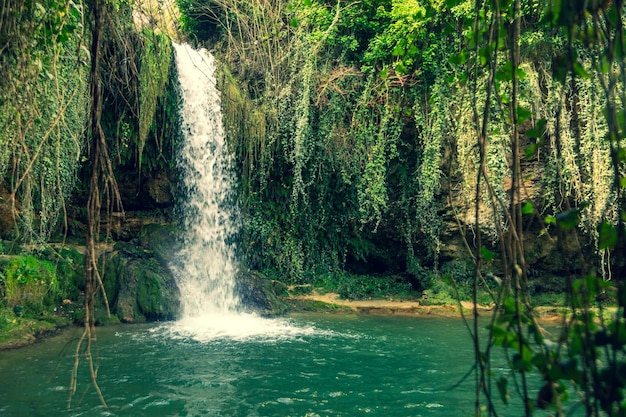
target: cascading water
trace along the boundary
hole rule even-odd
[[[216,86],[214,58],[205,50],[197,51],[187,45],[174,44],[179,81],[183,100],[181,108],[183,143],[179,159],[185,200],[180,209],[183,221],[184,243],[173,268],[180,291],[181,315],[180,320],[159,328],[169,332],[172,337],[190,338],[206,343],[216,339],[247,340],[251,338],[266,340],[313,333],[314,328],[292,326],[288,320],[267,319],[251,314],[242,312],[235,291],[236,266],[234,238],[237,234],[236,201],[233,187],[234,181],[230,165],[222,119],[220,96]]]
[[[181,296],[182,318],[231,313],[238,309],[238,301],[234,290],[235,263],[234,244],[230,242],[236,231],[234,216],[232,178],[222,119],[220,95],[216,85],[214,58],[205,50],[194,50],[189,45],[175,45],[176,62],[183,101],[181,107],[183,143],[179,159],[184,189],[185,201],[181,208],[184,221],[184,246],[179,256],[180,266],[176,273]]]

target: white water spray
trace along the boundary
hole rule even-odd
[[[231,172],[222,118],[220,96],[216,86],[214,57],[205,50],[195,50],[189,46],[175,44],[176,62],[183,100],[181,108],[183,141],[179,161],[185,193],[185,200],[182,207],[182,214],[184,221],[184,246],[179,258],[180,266],[176,272],[181,296],[182,319],[236,312],[239,303],[235,293],[235,249],[231,239],[236,232],[233,202],[233,178]]]

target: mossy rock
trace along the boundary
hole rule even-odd
[[[40,319],[32,319],[17,317],[12,314],[9,309],[0,309],[0,316],[3,320],[0,327],[0,350],[14,349],[26,346],[35,343],[37,339],[45,337],[55,333],[60,329],[69,325],[69,321],[61,318],[51,316]]]
[[[240,271],[236,278],[236,288],[241,301],[245,308],[253,311],[265,316],[274,316],[284,314],[288,309],[287,305],[277,294],[277,292],[284,292],[283,285],[265,277],[257,271]]]
[[[109,254],[105,266],[105,287],[111,308],[112,313],[117,315],[121,322],[138,322],[160,320],[171,320],[177,315],[179,308],[179,295],[178,288],[170,271],[162,265],[151,250],[132,244],[118,244],[115,251]]]
[[[142,263],[140,268],[137,269],[138,278],[137,293],[136,297],[138,308],[147,319],[152,320],[173,319],[178,310],[178,289],[169,271],[164,270],[155,258],[151,258]]]

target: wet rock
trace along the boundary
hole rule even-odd
[[[280,298],[279,294],[287,294],[287,289],[285,285],[277,281],[266,278],[257,271],[249,271],[239,272],[236,279],[236,290],[245,309],[252,311],[264,316],[274,316],[284,314],[288,309],[288,305]]]
[[[157,172],[154,177],[148,179],[145,188],[146,192],[154,204],[159,207],[172,205],[174,201],[174,196],[172,190],[172,182],[165,171]]]
[[[107,254],[105,265],[105,278],[104,283],[112,313],[117,315],[122,322],[141,322],[145,321],[170,320],[175,318],[179,310],[179,291],[164,254],[168,241],[171,252],[173,238],[167,231],[166,227],[154,226],[151,231],[145,232],[144,239],[138,239],[128,243],[119,243],[115,245],[115,250]]]
[[[117,176],[120,193],[123,205],[126,209],[131,211],[170,207],[174,205],[173,178],[175,172],[162,170],[144,173],[140,177],[135,170],[128,169],[120,171]]]

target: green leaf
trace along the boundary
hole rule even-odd
[[[618,236],[618,232],[617,227],[611,224],[604,220],[599,227],[599,236],[598,249],[601,250],[614,247],[617,243]]]
[[[624,45],[623,43],[618,41],[619,42],[615,42],[614,49],[614,57],[615,55],[617,62],[622,61],[624,57]]]
[[[312,0],[304,0],[303,2],[304,6],[308,7],[312,6]]]
[[[547,120],[544,118],[537,120],[534,127],[530,129],[528,129],[525,133],[526,137],[534,139],[542,138],[546,132],[546,128]]]
[[[504,304],[504,308],[505,312],[511,314],[515,313],[515,308],[517,303],[515,299],[515,298],[509,296],[505,299]]]
[[[534,206],[531,201],[527,201],[522,207],[521,210],[522,214],[534,214]]]
[[[35,5],[38,10],[43,14],[45,15],[47,12],[46,8],[40,3],[38,2],[36,2]]]
[[[568,230],[574,228],[578,225],[580,218],[580,212],[578,208],[574,208],[565,211],[556,215],[556,223],[560,228],[564,230]]]
[[[480,64],[483,66],[488,65],[486,64],[490,62],[491,56],[491,49],[489,46],[487,46],[480,48],[479,52]]]
[[[509,8],[511,5],[513,0],[500,0],[500,6],[501,10],[505,10]]]
[[[549,361],[546,355],[540,352],[538,352],[538,353],[534,355],[531,362],[538,369],[540,373],[545,375],[546,373],[550,372],[550,371],[552,367],[548,367]],[[552,376],[554,373],[553,371]],[[554,367],[557,368],[559,367]]]
[[[510,81],[512,78],[512,63],[511,61],[507,61],[496,71],[495,78],[500,81]]]
[[[575,61],[573,65],[573,70],[575,74],[579,77],[583,79],[589,79],[590,75],[579,61]]]
[[[598,65],[600,72],[604,74],[608,74],[610,71],[611,67],[611,63],[609,59],[606,55],[603,55],[600,59],[600,61]]]
[[[507,387],[508,383],[508,380],[504,377],[500,377],[497,382],[498,391],[499,391],[501,399],[505,405],[508,405],[508,400],[509,396]]]
[[[583,288],[584,284],[584,280],[580,279],[577,279],[572,282],[572,289],[574,293],[576,293],[580,292],[581,288]]]
[[[536,143],[532,143],[525,147],[524,149],[524,153],[527,160],[531,160],[535,153],[538,147]]]
[[[545,221],[544,219],[545,224],[556,224],[556,217],[554,216],[546,216]]]
[[[393,50],[392,52],[392,56],[403,56],[405,55],[405,51],[403,47],[399,44],[397,44]]]
[[[451,8],[456,6],[460,4],[461,2],[461,0],[446,0],[445,3],[448,8]]]
[[[517,353],[513,355],[512,360],[512,369],[521,372],[527,372],[531,370],[532,368],[532,364],[530,360],[526,360],[523,356],[518,353]]]
[[[297,28],[299,23],[297,17],[295,17],[290,20],[289,25],[292,27]]]
[[[484,260],[488,262],[489,261],[490,261],[494,258],[495,254],[484,246],[482,246],[481,249],[481,255]]]
[[[562,0],[554,0],[550,2],[551,10],[553,18],[552,21],[553,24],[557,24],[559,21],[561,16],[562,4]]]
[[[496,341],[499,340],[503,340],[507,338],[508,332],[502,327],[495,324],[489,326],[487,326],[487,329],[491,330],[492,336]]]
[[[529,110],[518,105],[517,110],[517,123],[520,124],[524,123],[527,120],[532,116],[532,112]]]

